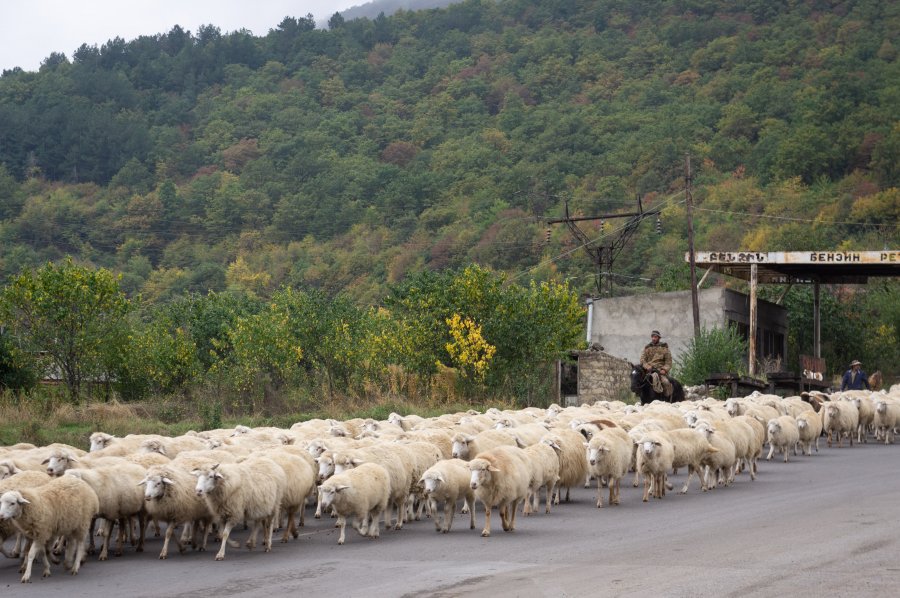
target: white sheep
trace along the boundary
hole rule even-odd
[[[900,423],[900,404],[895,400],[887,398],[876,400],[874,411],[873,423],[879,438],[883,438],[885,444],[893,443],[893,431]]]
[[[622,428],[606,428],[592,435],[589,443],[587,443],[589,464],[592,473],[597,479],[597,497],[596,504],[597,508],[602,508],[601,480],[605,478],[608,484],[610,504],[620,504],[620,480],[626,475],[631,464],[632,456],[632,441],[623,433],[618,433]]]
[[[231,531],[236,524],[244,522],[252,526],[250,537],[246,544],[249,549],[254,548],[260,525],[264,528],[263,542],[266,552],[270,552],[274,527],[282,500],[282,494],[286,481],[282,468],[270,459],[263,457],[253,457],[242,462],[231,464],[219,464],[191,472],[197,477],[196,492],[205,498],[208,508],[215,520],[223,525],[221,532],[222,544],[214,560],[223,560]]]
[[[390,483],[390,500],[384,512],[386,527],[390,527],[392,523],[392,510],[396,512],[396,521],[393,525],[396,530],[402,529],[406,514],[406,505],[411,489],[411,485],[420,478],[413,476],[415,466],[412,456],[398,445],[377,445],[369,447],[335,453],[334,458],[334,469],[335,475],[365,463],[375,463],[385,468],[389,475]]]
[[[805,455],[812,455],[812,449],[814,446],[817,453],[819,449],[818,442],[822,432],[822,418],[812,410],[808,413],[803,413],[796,416],[796,420],[799,437],[799,443]]]
[[[204,450],[208,448],[207,441],[198,437],[186,435],[174,438],[163,437],[155,438],[149,438],[141,443],[138,450],[145,453],[157,453],[172,459],[176,457],[181,451],[191,451]]]
[[[143,552],[146,526],[145,518],[143,517],[145,500],[139,485],[146,471],[138,465],[130,463],[121,463],[111,467],[99,467],[95,469],[69,469],[65,473],[83,480],[94,490],[99,502],[98,515],[106,519],[102,529],[103,539],[99,560],[107,560],[108,556],[109,541],[113,526],[118,522],[119,528],[117,539],[116,556],[122,556],[125,532],[130,526],[132,516],[139,518],[139,538],[137,552]]]
[[[163,437],[156,435],[145,435],[141,434],[129,435],[120,438],[101,432],[96,432],[90,435],[90,452],[101,454],[107,456],[124,456],[130,454],[139,452],[140,447],[143,442],[149,439],[158,439]]]
[[[458,433],[453,436],[452,441],[452,458],[458,458],[464,460],[469,460],[475,455],[481,452],[487,451],[499,446],[518,446],[519,444],[514,436],[507,431],[491,429],[487,429],[475,435],[463,433]]]
[[[474,492],[470,485],[471,473],[467,466],[467,462],[459,459],[446,459],[438,462],[424,472],[420,479],[425,496],[431,502],[436,531],[448,533],[451,527],[457,503],[460,498],[464,499],[464,512],[470,513],[470,530],[475,528],[475,513]]]
[[[307,460],[303,456],[284,449],[287,447],[269,449],[260,454],[271,459],[283,469],[285,476],[285,486],[283,487],[281,508],[282,512],[287,518],[287,522],[281,542],[288,542],[289,535],[296,539],[299,535],[295,521],[295,515],[300,512],[300,526],[304,521],[304,509],[307,498],[315,488],[315,473]],[[310,457],[307,452],[306,457]]]
[[[47,552],[49,543],[60,537],[66,541],[66,551],[64,565],[74,576],[78,572],[85,553],[85,542],[93,517],[98,513],[99,505],[96,493],[83,481],[71,476],[63,476],[38,487],[7,491],[0,498],[0,519],[11,520],[18,530],[31,541],[21,581],[25,583],[30,582],[32,567],[35,556],[42,554],[44,564],[43,577],[50,576],[50,565]]]
[[[332,508],[337,513],[340,532],[338,544],[343,545],[345,541],[346,518],[350,516],[354,517],[354,526],[362,535],[374,538],[379,538],[379,519],[386,508],[390,498],[391,484],[389,474],[385,468],[375,463],[364,463],[359,466],[334,475],[320,486],[319,491],[323,508]]]
[[[388,418],[388,423],[398,426],[407,432],[425,421],[423,417],[413,414],[402,416],[392,411]]]
[[[559,445],[550,437],[524,449],[527,458],[532,470],[531,480],[529,486],[529,496],[525,498],[523,506],[523,514],[527,516],[539,509],[540,495],[540,489],[544,487],[546,492],[545,505],[545,513],[550,513],[555,488],[559,480],[560,462],[556,452]]]
[[[822,406],[823,430],[827,435],[827,446],[832,447],[833,436],[837,436],[838,448],[842,448],[843,439],[845,435],[849,437],[850,446],[853,447],[853,434],[857,432],[859,420],[859,412],[855,404],[845,401],[829,401]]]
[[[688,491],[693,474],[697,474],[702,489],[703,481],[703,460],[707,454],[719,451],[711,445],[704,434],[694,429],[677,429],[665,433],[673,445],[673,469],[688,467],[688,476],[681,491],[682,495]]]
[[[662,499],[665,494],[667,473],[672,470],[674,461],[674,447],[665,432],[646,432],[638,443],[637,462],[636,466],[638,471],[645,476],[644,481],[643,503],[648,501],[652,484],[654,497]]]
[[[519,502],[526,498],[531,477],[531,470],[523,449],[510,446],[501,446],[480,453],[468,463],[471,474],[470,484],[475,492],[475,496],[485,507],[485,522],[481,537],[490,537],[490,526],[491,510],[496,506],[499,510],[503,531],[514,531],[516,513]]]
[[[770,447],[766,460],[771,460],[777,448],[784,454],[784,462],[787,463],[789,459],[788,456],[789,451],[793,450],[794,454],[797,454],[796,447],[800,440],[799,431],[795,417],[788,415],[769,420],[767,427]]]
[[[0,495],[10,490],[15,490],[25,488],[32,488],[46,484],[53,478],[44,472],[30,470],[26,471],[19,470],[12,473],[7,477],[0,480]],[[0,553],[9,558],[17,558],[19,555],[19,551],[22,538],[11,521],[0,519]],[[7,539],[13,535],[17,535],[17,539],[14,547],[12,551],[7,551],[4,545]],[[466,476],[468,482],[468,470]]]
[[[573,430],[565,428],[555,429],[550,433],[545,435],[541,441],[546,443],[556,451],[559,462],[559,479],[556,491],[555,503],[559,504],[562,487],[566,489],[565,502],[569,502],[571,487],[582,484],[588,477],[588,464],[582,436]]]
[[[704,492],[715,487],[721,483],[728,487],[734,479],[737,463],[735,444],[726,434],[719,432],[715,426],[707,422],[701,422],[695,429],[704,434],[711,445],[718,450],[707,453],[701,461],[705,469],[702,488]],[[710,484],[712,473],[716,476],[715,483]]]
[[[196,481],[193,476],[173,463],[165,466],[154,466],[149,469],[140,484],[144,486],[145,507],[149,517],[166,523],[166,533],[159,559],[167,559],[169,543],[176,527],[182,524],[190,525],[194,538],[193,545],[201,550],[205,550],[211,520],[211,516],[205,500],[196,494],[195,487]],[[185,549],[181,540],[176,537],[176,541],[179,552],[183,553]],[[202,541],[198,538],[202,532]]]

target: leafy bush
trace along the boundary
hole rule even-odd
[[[702,384],[709,374],[717,372],[730,372],[745,373],[747,369],[744,360],[748,350],[748,344],[734,327],[728,326],[724,328],[703,329],[698,337],[692,340],[688,345],[686,349],[675,362],[674,374],[676,378],[686,385],[693,385]]]

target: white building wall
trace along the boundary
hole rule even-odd
[[[607,353],[637,363],[641,352],[650,339],[650,332],[655,329],[661,332],[663,342],[667,342],[675,360],[693,337],[693,321],[690,291],[671,292],[599,299],[593,300],[593,321],[590,326],[592,341],[601,344]],[[701,328],[711,328],[724,326],[726,319],[726,289],[718,287],[699,291],[698,296]]]

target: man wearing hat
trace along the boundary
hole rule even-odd
[[[651,335],[651,342],[645,346],[640,357],[641,366],[650,373],[653,390],[657,393],[670,397],[673,391],[673,386],[667,375],[672,366],[672,356],[667,344],[660,342],[662,336],[658,330],[652,330]]]
[[[861,362],[857,360],[853,360],[850,364],[850,369],[844,373],[841,384],[841,391],[848,390],[871,390],[868,380],[867,374],[861,370]]]

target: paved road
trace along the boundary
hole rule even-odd
[[[450,535],[436,534],[430,521],[414,522],[398,532],[384,532],[375,542],[348,530],[347,545],[337,546],[337,532],[328,521],[309,520],[301,538],[288,544],[277,544],[271,554],[229,548],[225,562],[213,562],[216,546],[206,553],[172,554],[167,561],[158,561],[159,539],[152,539],[143,555],[129,549],[124,556],[103,563],[89,560],[76,578],[66,575],[55,565],[51,578],[41,579],[38,567],[32,585],[20,585],[15,562],[0,561],[0,596],[63,596],[73,598],[119,595],[131,598],[296,595],[366,597],[434,596],[549,597],[580,596],[773,596],[777,595],[878,596],[896,595],[900,586],[900,445],[870,444],[841,449],[822,448],[820,454],[787,463],[762,461],[756,482],[742,474],[733,486],[702,494],[694,486],[687,495],[669,493],[664,499],[642,504],[639,489],[623,486],[621,506],[594,508],[594,490],[573,489],[573,502],[556,508],[552,514],[519,519],[515,533],[502,533],[496,515],[494,536],[484,539],[478,534],[484,517],[479,513],[476,530],[466,530],[467,517],[457,517]]]

